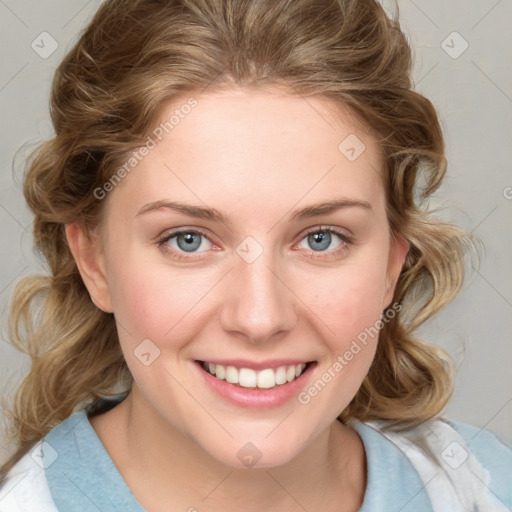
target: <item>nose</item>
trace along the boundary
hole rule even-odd
[[[281,266],[276,266],[268,250],[268,254],[264,251],[254,262],[247,262],[242,258],[236,259],[235,266],[229,274],[225,284],[225,294],[220,317],[222,326],[226,332],[235,333],[244,337],[253,344],[258,344],[272,339],[278,334],[282,335],[293,328],[297,321],[298,299],[288,283],[290,276]]]

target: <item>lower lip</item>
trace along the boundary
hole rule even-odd
[[[194,365],[198,370],[204,380],[209,387],[224,399],[233,404],[240,407],[267,409],[278,407],[282,405],[298,395],[305,385],[317,363],[315,362],[309,363],[304,372],[297,378],[290,382],[267,389],[255,389],[245,388],[229,383],[225,380],[218,379],[205,370],[199,361],[194,361]]]

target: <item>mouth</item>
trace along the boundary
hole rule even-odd
[[[242,366],[224,365],[211,362],[196,360],[196,362],[201,368],[205,372],[219,380],[223,380],[237,387],[256,390],[257,389],[267,390],[281,387],[298,379],[316,365],[317,361],[309,361],[296,364],[284,364],[274,367],[262,368],[258,370]]]

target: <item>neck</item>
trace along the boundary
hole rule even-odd
[[[173,502],[175,510],[200,510],[206,507],[212,512],[218,510],[275,511],[292,510],[357,511],[362,503],[366,486],[366,458],[362,442],[357,433],[337,420],[319,435],[301,452],[285,465],[265,468],[235,468],[223,464],[214,458],[192,439],[168,423],[142,396],[135,388],[121,404],[104,414],[90,419],[91,423],[135,497],[145,509],[152,512],[169,511],[168,504]]]

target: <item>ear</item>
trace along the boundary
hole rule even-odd
[[[383,309],[389,307],[392,301],[396,285],[406,257],[409,251],[410,247],[409,243],[403,235],[399,233],[395,238],[391,240],[390,248],[388,258],[388,265],[386,281],[386,291],[384,300]]]
[[[87,234],[82,226],[78,223],[66,224],[65,230],[67,241],[80,273],[86,287],[94,304],[100,309],[108,313],[114,312],[113,310],[108,283],[106,276],[104,255],[100,240],[98,236],[91,236]]]

